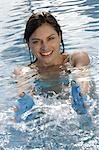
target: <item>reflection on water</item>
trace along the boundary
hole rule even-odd
[[[30,149],[47,150],[92,150],[90,149],[99,150],[99,105],[99,98],[98,100],[99,92],[99,39],[99,0],[61,0],[46,0],[46,2],[43,0],[35,1],[29,0],[14,0],[10,2],[10,0],[4,0],[0,2],[0,149],[19,149],[26,150]],[[16,98],[16,83],[11,77],[11,73],[16,66],[21,66],[25,65],[29,63],[29,56],[28,51],[26,45],[24,45],[23,36],[25,24],[32,11],[38,11],[43,9],[51,12],[55,15],[61,25],[63,31],[63,35],[65,46],[66,51],[70,52],[76,51],[83,50],[87,51],[90,56],[92,61],[90,70],[92,85],[91,93],[92,99],[88,99],[88,103],[92,104],[89,110],[90,113],[81,115],[75,112],[71,105],[72,101],[68,94],[66,96],[67,88],[66,91],[62,91],[61,96],[50,92],[50,95],[48,97],[40,95],[34,97],[37,106],[32,109],[27,113],[24,114],[23,119],[29,114],[36,112],[34,117],[31,121],[19,123],[15,123],[11,120],[13,115],[12,106],[15,102]],[[46,79],[44,83],[35,75],[31,77],[30,73],[29,79],[26,84],[31,83],[36,77],[36,86],[38,86],[38,83],[43,84],[42,86],[46,86]],[[59,83],[63,82],[60,78]],[[94,95],[93,93],[97,93]]]

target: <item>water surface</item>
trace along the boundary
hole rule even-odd
[[[99,95],[99,0],[60,0],[53,1],[55,0],[38,0],[40,1],[34,0],[14,0],[10,2],[10,0],[4,0],[0,2],[0,148],[9,150],[18,149],[26,150],[30,149],[55,150],[93,150],[91,149],[98,150],[99,148],[99,113],[98,109],[99,101],[98,97]],[[91,74],[91,78],[94,82],[96,86],[96,91],[94,87],[96,97],[92,100],[96,102],[92,109],[97,111],[92,116],[92,121],[88,115],[78,115],[72,108],[70,103],[64,104],[59,103],[64,101],[60,98],[57,105],[57,100],[56,95],[53,94],[53,96],[46,99],[46,97],[35,97],[39,102],[48,100],[49,104],[51,104],[53,98],[55,102],[51,105],[47,105],[43,107],[37,107],[35,111],[40,112],[37,118],[27,123],[23,123],[17,124],[12,122],[11,120],[13,113],[11,109],[16,99],[17,91],[15,80],[13,80],[11,76],[13,71],[16,66],[24,66],[30,62],[29,55],[27,47],[24,43],[23,38],[25,24],[32,11],[38,11],[40,10],[49,11],[56,16],[63,31],[63,36],[65,47],[66,52],[70,53],[74,51],[80,51],[85,50],[90,56],[92,61],[90,70]]]

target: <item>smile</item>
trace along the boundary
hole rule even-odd
[[[41,52],[42,57],[43,56],[47,56],[51,55],[53,51],[48,51],[50,52]]]

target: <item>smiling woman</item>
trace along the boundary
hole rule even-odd
[[[65,63],[63,62],[67,63],[70,59],[68,59],[68,56],[70,55],[66,54],[64,56],[64,45],[62,35],[62,31],[60,26],[55,18],[50,13],[46,12],[42,12],[40,13],[32,14],[32,15],[27,22],[25,31],[24,35],[24,39],[25,39],[28,45],[30,51],[31,49],[32,53],[32,56],[35,56],[36,58],[35,64],[40,68],[40,66],[47,66],[45,67],[56,65],[61,65]],[[78,65],[78,64],[82,66],[87,65],[88,65],[89,61],[88,55],[87,54],[82,52],[83,53],[76,53],[69,57],[73,59],[72,64],[74,66]],[[61,43],[63,47],[63,52],[61,52],[61,46],[60,48]],[[32,64],[32,59],[31,62]],[[80,59],[79,57],[80,55]],[[77,58],[77,62],[76,60]]]
[[[95,150],[99,149],[99,50],[97,49],[99,46],[99,0],[59,0],[0,0],[0,30],[0,54],[0,149],[18,150],[21,149],[26,150],[30,149],[35,150],[64,150],[69,149],[84,150],[91,149]],[[61,36],[61,32],[60,30],[52,18],[50,20],[50,13],[46,18],[44,24],[43,23],[44,17],[49,13],[44,13],[45,15],[41,13],[37,14],[37,12],[41,10],[51,12],[61,26],[64,43],[64,48],[62,47],[62,38],[59,45],[59,53],[64,59],[64,61],[57,65],[47,63],[42,64],[40,59],[34,56],[34,50],[33,46],[36,46],[36,41],[29,41],[30,37],[41,27],[44,25],[43,33],[36,37],[40,40],[41,52],[40,57],[45,60],[46,55],[51,52],[47,59],[54,54],[54,49],[49,48],[49,38],[52,38],[53,32],[49,35],[47,35],[49,30],[45,31],[45,25],[49,25],[54,31],[55,35]],[[83,54],[87,57],[86,53],[82,53],[83,50],[88,53],[91,59],[91,65],[81,68],[80,66],[85,64],[82,54]],[[26,29],[27,39],[25,39],[26,45],[23,41],[24,28],[28,28],[28,33]],[[26,22],[31,15],[34,16],[29,22],[29,26],[25,27]],[[31,50],[32,63],[30,64],[28,48]],[[89,80],[90,82],[89,90],[86,86]],[[13,69],[15,74],[13,74],[14,80],[11,78]],[[43,37],[46,33],[47,40]],[[67,68],[67,64],[71,64],[71,66]],[[75,52],[75,51],[79,51],[78,56]],[[14,106],[14,113],[12,110],[13,105]],[[12,122],[15,117],[16,122]],[[88,114],[89,113],[91,114],[91,119]],[[31,42],[35,43],[30,46]],[[86,77],[88,73],[90,77]],[[86,94],[87,90],[89,94]],[[81,92],[84,96],[82,97]]]
[[[32,55],[35,55],[37,62],[37,64],[42,64],[44,66],[49,66],[56,65],[63,62],[63,58],[60,54],[60,43],[62,43],[63,49],[63,53],[64,51],[64,45],[62,37],[62,32],[58,23],[56,20],[50,13],[43,12],[41,13],[37,13],[32,15],[29,19],[27,23],[25,31],[24,38],[26,41],[28,45],[32,52]]]
[[[38,60],[38,62],[45,66],[45,65],[50,66],[48,65],[53,65],[53,63],[54,61],[54,64],[58,64],[59,61],[59,64],[61,60],[61,56],[59,50],[60,46],[61,36],[57,34],[57,32],[47,23],[42,24],[35,32],[34,30],[34,33],[30,36],[29,41],[29,47],[31,48],[32,52],[36,57]]]
[[[25,32],[24,34],[24,38],[28,46],[30,54],[30,60],[31,62],[29,66],[34,72],[34,68],[36,67],[40,76],[43,81],[47,80],[46,84],[47,83],[53,79],[55,79],[55,82],[56,84],[54,88],[54,92],[56,91],[55,88],[56,87],[57,87],[58,80],[56,83],[56,78],[60,80],[60,76],[61,72],[65,72],[66,77],[67,76],[68,68],[73,67],[77,67],[77,68],[81,67],[86,66],[88,65],[90,61],[88,56],[86,52],[76,52],[72,54],[64,53],[64,45],[62,35],[62,31],[60,26],[54,16],[53,16],[48,12],[41,12],[39,13],[33,13],[28,20],[26,24]],[[19,70],[19,71],[15,70],[14,74],[18,75],[22,77],[24,73]],[[84,91],[88,91],[88,86],[84,84]],[[23,95],[24,92],[23,87],[20,93],[19,91],[19,95]],[[21,81],[19,87],[21,87]],[[61,51],[61,46],[63,47]],[[26,83],[26,78],[24,80]],[[83,90],[83,84],[81,87],[82,87]],[[34,87],[33,86],[34,89],[33,90],[36,88]]]
[[[70,67],[77,67],[79,71],[79,74],[82,74],[82,71],[83,67],[81,70],[78,68],[86,66],[90,63],[89,58],[86,52],[76,52],[70,55],[71,54],[64,53],[64,45],[62,35],[62,31],[60,26],[55,18],[50,13],[46,12],[42,12],[40,13],[32,14],[27,22],[24,35],[24,38],[27,44],[29,49],[31,62],[29,66],[30,67],[29,69],[34,71],[35,66],[37,69],[37,74],[39,74],[40,78],[36,79],[35,78],[35,83],[34,88],[32,84],[33,93],[37,93],[37,91],[42,92],[38,94],[40,94],[44,93],[48,94],[49,91],[52,91],[56,93],[61,93],[63,85],[67,88],[68,88],[67,92],[68,94],[69,92],[69,87],[68,87],[69,83],[68,76],[67,74]],[[22,89],[23,90],[19,90],[19,96],[22,98],[25,94],[24,88],[22,88],[22,82],[23,78],[26,83],[27,77],[24,78],[25,73],[19,70],[19,72],[15,70],[15,74],[19,75],[21,78],[19,85]],[[82,87],[81,92],[78,92],[78,96],[80,94],[85,95],[88,90],[89,87],[87,81],[85,82],[78,82],[81,87]],[[63,48],[63,50],[61,50],[61,49],[61,44]],[[18,111],[18,108],[14,110]],[[34,60],[33,58],[37,58]],[[83,88],[84,86],[84,90],[82,90]]]

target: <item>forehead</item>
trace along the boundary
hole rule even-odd
[[[32,33],[31,37],[38,37],[49,36],[53,34],[55,34],[56,36],[57,33],[55,29],[54,30],[54,26],[53,28],[50,24],[47,23],[42,24],[40,27],[39,27]]]

